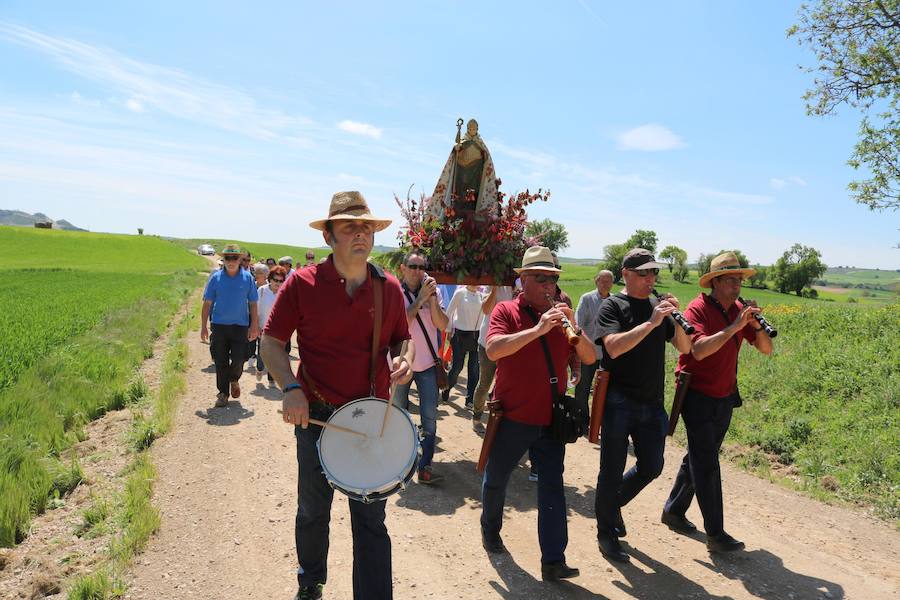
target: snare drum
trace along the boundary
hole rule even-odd
[[[406,488],[414,473],[418,462],[419,444],[417,429],[408,412],[373,396],[352,401],[335,410],[326,422],[367,434],[366,438],[326,427],[322,431],[317,444],[320,461],[325,477],[331,486],[355,500],[366,503],[383,500],[392,494]],[[392,412],[382,437],[380,435],[386,408]]]

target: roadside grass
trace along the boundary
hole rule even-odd
[[[196,298],[173,330],[163,362],[161,380],[158,390],[143,401],[144,406],[136,408],[129,439],[132,443],[133,458],[128,468],[124,491],[118,498],[96,501],[83,515],[83,523],[98,522],[119,529],[107,549],[106,557],[96,565],[96,571],[77,577],[70,583],[67,600],[120,598],[126,591],[123,576],[133,557],[142,551],[152,534],[157,531],[161,523],[159,511],[152,503],[153,486],[156,479],[156,470],[147,450],[155,439],[170,431],[173,426],[178,398],[186,388],[187,350],[186,336],[197,324]],[[138,439],[143,440],[139,445],[133,442]],[[109,506],[115,506],[115,510],[109,510]]]
[[[305,253],[310,250],[314,252],[317,262],[331,253],[328,248],[312,248],[304,246],[298,246],[279,244],[258,243],[235,240],[217,239],[177,239],[173,238],[168,240],[178,246],[196,253],[197,246],[207,243],[212,245],[216,252],[220,252],[226,244],[236,244],[242,249],[250,251],[255,262],[271,257],[277,261],[281,256],[289,256],[293,258],[295,267],[305,265]],[[323,239],[320,244],[324,243]]]
[[[208,263],[158,238],[0,227],[0,242],[4,248],[4,263],[0,273],[0,308],[7,319],[0,333],[0,546],[12,546],[26,536],[32,515],[51,507],[80,482],[82,475],[78,464],[63,458],[65,450],[85,437],[83,425],[107,412],[139,401],[147,392],[145,383],[134,380],[135,367],[152,354],[152,342],[166,326],[171,314],[202,281],[196,271]]]

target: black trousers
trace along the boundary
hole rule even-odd
[[[324,476],[316,445],[322,428],[311,424],[307,430],[295,425],[297,445],[298,481],[298,507],[295,523],[295,543],[300,566],[298,570],[298,581],[301,586],[327,582],[327,561],[330,531],[330,514],[334,491]],[[385,500],[366,503],[348,499],[350,511],[353,546],[353,564],[352,568],[353,598],[357,600],[392,600],[392,586],[391,541],[385,523]],[[315,409],[311,409],[312,417],[327,420],[328,414],[317,414]]]
[[[210,350],[216,369],[217,388],[220,393],[229,394],[230,383],[239,380],[247,357],[248,345],[248,326],[232,325],[225,325],[213,323],[211,327],[210,342]]]
[[[688,450],[680,467],[665,507],[665,511],[678,515],[684,515],[695,495],[704,520],[704,528],[708,536],[723,534],[723,500],[719,454],[720,448],[730,424],[735,396],[720,398],[709,397],[690,389],[685,397],[682,413],[688,438]]]

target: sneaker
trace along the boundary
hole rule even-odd
[[[535,470],[531,469],[529,473],[528,478],[529,481],[533,482],[537,482],[538,480],[538,474]]]
[[[480,416],[476,417],[473,416],[472,421],[472,425],[473,431],[478,432],[485,432],[485,427],[482,423]]]
[[[474,408],[474,403],[472,399],[467,398],[465,402],[465,408],[471,410]]]
[[[431,485],[443,481],[444,477],[439,474],[433,473],[431,465],[430,465],[423,468],[418,471],[418,482],[421,484]]]
[[[305,586],[299,589],[294,600],[317,600],[323,597],[322,591],[324,586],[323,584],[312,584],[314,585]]]
[[[216,399],[215,403],[215,407],[226,407],[228,404],[228,395],[224,393],[218,393]]]
[[[238,381],[234,381],[230,383],[230,393],[231,397],[235,398],[239,398],[241,393],[240,387]]]

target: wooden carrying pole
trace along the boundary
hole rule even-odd
[[[503,411],[497,400],[488,401],[489,417],[480,453],[478,462],[476,466],[476,471],[480,473],[484,471],[487,462],[495,439],[500,422],[503,417]]]
[[[588,439],[592,443],[597,443],[599,439],[599,432],[601,427],[610,376],[609,372],[598,369],[595,376],[593,391],[593,396],[590,417],[590,423]]]

